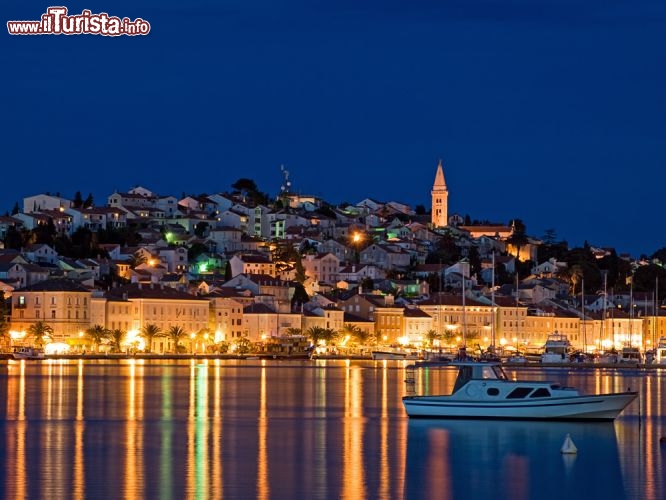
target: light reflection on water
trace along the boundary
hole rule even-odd
[[[400,399],[407,391],[405,361],[327,361],[305,362],[196,360],[180,361],[103,361],[10,361],[0,367],[0,410],[2,417],[0,458],[5,470],[1,493],[4,498],[262,498],[376,498],[380,499],[409,498],[588,498],[593,484],[595,497],[661,499],[666,487],[663,444],[658,439],[666,433],[663,411],[665,375],[660,371],[547,369],[508,371],[522,379],[546,379],[581,388],[584,392],[640,391],[640,396],[614,424],[536,423],[407,420]],[[425,370],[417,374],[415,388],[428,393],[448,392],[456,374],[450,370]],[[562,456],[559,451],[567,432],[580,450],[576,456]]]

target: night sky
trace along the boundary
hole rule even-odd
[[[0,209],[3,213],[24,197],[46,191],[73,198],[75,192],[92,193],[98,205],[112,192],[142,185],[162,195],[226,191],[240,176],[254,179],[261,190],[276,195],[281,183],[280,165],[286,166],[296,192],[319,195],[331,202],[357,202],[366,197],[430,207],[430,192],[439,158],[443,159],[449,192],[449,212],[502,223],[518,217],[527,224],[527,233],[540,238],[549,227],[572,245],[610,246],[638,257],[666,246],[663,201],[666,160],[666,4],[662,0],[604,1],[553,0],[325,1],[124,0],[109,2],[66,2],[71,14],[85,9],[151,22],[149,36],[20,36],[0,35],[2,181],[0,185]],[[51,3],[3,0],[3,20],[38,20]]]

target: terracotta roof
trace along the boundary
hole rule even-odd
[[[67,279],[50,279],[22,288],[16,291],[43,292],[58,292],[62,291],[71,292],[85,292],[90,293],[90,289],[73,280]]]
[[[125,293],[127,298],[138,299],[146,298],[184,300],[207,300],[184,292],[179,291],[174,288],[151,284],[149,285],[131,284],[125,286],[114,288],[105,293],[105,298],[112,299],[121,300],[125,298]]]

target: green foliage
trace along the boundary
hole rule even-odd
[[[92,341],[95,346],[95,350],[97,353],[100,343],[109,335],[109,331],[101,325],[97,324],[86,330],[86,334],[88,338]]]
[[[236,347],[236,352],[241,355],[246,354],[250,352],[252,348],[252,344],[250,340],[246,337],[240,337],[235,340],[234,343]]]
[[[53,333],[53,329],[50,325],[43,321],[39,321],[34,323],[28,328],[28,332],[34,339],[36,347],[41,347],[44,345],[46,336],[51,336]]]
[[[178,352],[179,342],[186,334],[185,330],[179,326],[170,326],[167,332],[167,336],[173,341],[175,351]]]
[[[120,329],[114,329],[108,332],[108,337],[110,341],[111,347],[113,352],[121,352],[122,349],[121,344],[125,336],[125,332]]]
[[[141,331],[142,335],[146,340],[146,352],[151,352],[153,339],[157,336],[161,335],[162,333],[161,329],[155,324],[150,323],[143,326]]]
[[[362,345],[366,344],[369,337],[368,332],[355,325],[349,323],[345,323],[341,331],[340,335],[344,337],[349,335],[351,342],[357,344]]]

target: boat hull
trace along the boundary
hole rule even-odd
[[[549,398],[543,401],[515,401],[487,402],[455,400],[449,396],[407,396],[403,398],[403,404],[409,417],[414,418],[481,419],[542,420],[574,420],[597,421],[613,421],[637,396],[636,392],[582,396],[559,398]]]
[[[373,360],[415,360],[422,359],[422,357],[418,355],[412,354],[405,352],[376,351],[372,351],[371,355]]]

